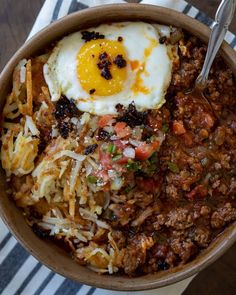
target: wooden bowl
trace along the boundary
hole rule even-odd
[[[236,239],[236,230],[235,223],[231,225],[205,250],[194,260],[183,266],[179,266],[170,270],[135,278],[130,278],[126,276],[112,275],[100,275],[77,263],[65,252],[54,244],[37,237],[26,223],[21,211],[17,208],[13,202],[6,194],[7,185],[4,172],[1,168],[0,175],[0,189],[1,193],[0,208],[1,216],[12,233],[21,244],[25,248],[42,263],[54,271],[66,277],[79,282],[102,288],[117,290],[146,290],[165,286],[182,280],[199,272],[213,262],[220,256],[233,244]],[[181,13],[168,9],[150,5],[124,4],[118,4],[92,8],[77,12],[63,18],[47,27],[36,35],[21,47],[15,54],[4,69],[0,77],[0,109],[2,110],[5,98],[11,90],[12,84],[12,73],[14,68],[21,59],[29,57],[44,48],[53,41],[58,39],[69,33],[105,22],[126,21],[139,21],[153,22],[176,26],[185,29],[205,42],[209,40],[209,34],[210,30],[204,25],[197,21]],[[225,42],[221,49],[221,54],[232,70],[236,73],[236,53]]]

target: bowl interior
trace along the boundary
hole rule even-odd
[[[0,210],[1,216],[11,231],[23,246],[34,256],[43,263],[54,271],[59,273],[71,279],[90,285],[102,288],[118,290],[139,290],[150,289],[164,286],[178,281],[188,277],[198,272],[218,258],[225,251],[231,246],[236,239],[236,232],[235,223],[230,226],[204,251],[193,261],[183,266],[179,266],[173,269],[166,271],[135,278],[130,278],[116,275],[112,276],[107,275],[101,276],[78,264],[64,251],[53,243],[49,241],[42,240],[35,235],[25,221],[21,212],[14,204],[6,194],[7,186],[2,168],[0,171],[0,189],[1,193]],[[12,79],[12,72],[17,63],[23,58],[37,54],[50,43],[69,33],[105,22],[126,21],[142,21],[166,24],[180,27],[199,37],[202,41],[207,42],[209,35],[209,29],[199,22],[173,10],[150,5],[125,4],[121,5],[116,4],[92,8],[72,14],[54,23],[36,35],[21,47],[9,62],[3,71],[0,77],[0,110],[2,110],[5,100],[5,98],[11,89]],[[222,56],[236,75],[236,53],[224,42],[221,51]]]

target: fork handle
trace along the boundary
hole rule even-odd
[[[217,10],[210,37],[207,51],[203,67],[199,75],[196,80],[196,86],[201,86],[201,87],[205,86],[207,81],[210,69],[212,65],[214,59],[222,43],[227,32],[229,26],[233,18],[236,4],[236,0],[222,0]]]

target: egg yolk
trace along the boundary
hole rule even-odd
[[[121,92],[123,89],[127,74],[127,66],[119,66],[115,61],[117,57],[122,57],[127,63],[127,58],[126,51],[122,43],[117,41],[104,39],[96,39],[98,40],[93,40],[86,43],[82,46],[77,56],[77,76],[83,89],[89,93],[100,96],[109,96]],[[101,68],[105,64],[107,64],[107,68],[109,71],[109,75],[104,77],[104,69]]]

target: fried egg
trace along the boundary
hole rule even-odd
[[[162,106],[165,101],[165,95],[171,79],[172,65],[172,61],[168,46],[164,44],[160,44],[159,40],[163,31],[167,36],[170,32],[169,27],[152,25],[144,22],[124,22],[122,23],[104,24],[90,29],[86,31],[81,31],[73,33],[60,40],[54,48],[47,62],[44,66],[44,76],[50,92],[52,101],[56,101],[63,95],[70,99],[74,99],[78,108],[82,111],[88,112],[99,115],[116,113],[116,105],[121,104],[127,106],[133,101],[140,112],[149,109],[157,109]],[[86,40],[85,35],[89,32],[93,32],[95,36],[90,40]]]

